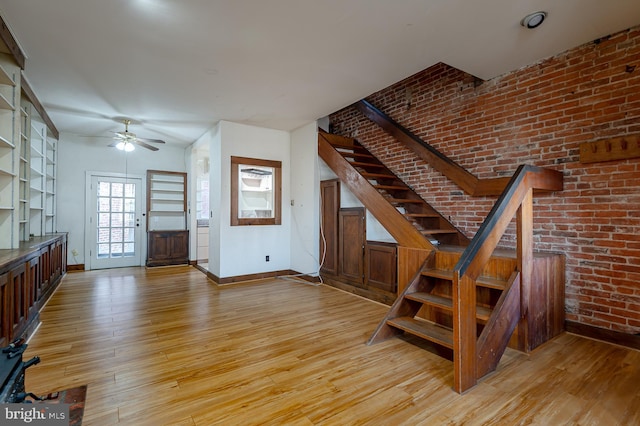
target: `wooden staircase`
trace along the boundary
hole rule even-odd
[[[523,351],[528,351],[562,332],[564,316],[564,261],[561,255],[533,254],[533,190],[554,191],[562,189],[562,175],[554,171],[523,165],[504,186],[504,190],[475,237],[470,241],[431,206],[422,199],[355,140],[321,132],[318,141],[319,155],[396,240],[399,246],[398,264],[415,265],[415,272],[367,343],[373,344],[403,333],[409,333],[451,350],[454,366],[454,390],[461,393],[473,387],[480,378],[495,370],[507,346]],[[495,248],[513,217],[517,217],[517,250],[506,254]],[[487,188],[497,188],[493,181]]]
[[[393,174],[390,170],[356,141],[352,139],[321,132],[319,136],[319,152],[321,157],[336,170],[339,177],[359,198],[365,207],[377,217],[381,216],[383,225],[387,222],[387,229],[400,244],[429,248],[442,244],[464,245],[468,244],[468,239],[447,220],[400,179]],[[381,208],[381,204],[390,206],[397,212],[393,212],[387,207]],[[410,234],[411,238],[406,242],[405,234]],[[423,240],[417,246],[415,240]],[[368,191],[363,190],[368,187]]]
[[[455,358],[456,338],[454,317],[456,306],[453,296],[454,290],[454,269],[460,258],[463,250],[458,247],[444,247],[439,251],[431,251],[417,273],[401,293],[366,344],[370,345],[404,333],[410,334],[452,350]],[[477,378],[482,377],[495,369],[509,342],[517,349],[519,338],[510,339],[515,330],[520,318],[519,274],[517,270],[517,261],[516,257],[493,255],[475,282],[474,335],[476,340],[480,341]],[[499,328],[495,327],[499,317],[501,323]],[[500,315],[493,316],[494,311],[500,312]]]

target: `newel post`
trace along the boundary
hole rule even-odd
[[[529,188],[517,212],[517,250],[518,270],[520,271],[521,299],[521,319],[518,326],[518,349],[528,353],[529,331],[529,297],[531,293],[533,266],[533,190]]]
[[[476,298],[475,281],[467,275],[460,276],[458,270],[454,271],[453,288],[453,325],[454,335],[453,339],[454,351],[454,390],[460,394],[476,385],[477,381],[476,364],[477,364],[476,347],[477,336],[476,325]]]

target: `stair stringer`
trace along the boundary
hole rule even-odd
[[[509,343],[511,337],[521,318],[521,289],[520,274],[517,270],[513,272],[507,285],[493,309],[492,313],[477,341],[476,348],[476,378],[478,379],[495,370]]]
[[[318,142],[318,154],[332,169],[340,179],[381,224],[394,238],[398,244],[403,246],[436,250],[434,245],[423,235],[392,205],[341,155],[335,150],[322,133],[319,133]]]

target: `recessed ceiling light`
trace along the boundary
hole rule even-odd
[[[523,18],[521,22],[521,25],[529,29],[536,28],[542,24],[546,17],[548,13],[541,11],[535,12],[528,15]]]

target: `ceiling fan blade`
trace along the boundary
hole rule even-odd
[[[159,139],[155,139],[143,138],[137,137],[136,139],[139,141],[154,143],[165,144],[165,141]]]
[[[136,139],[132,140],[132,143],[134,143],[138,145],[153,151],[157,151],[160,150],[156,147],[143,142],[139,139],[135,140]]]
[[[110,147],[115,147],[117,146],[119,142],[114,142],[108,145]]]

